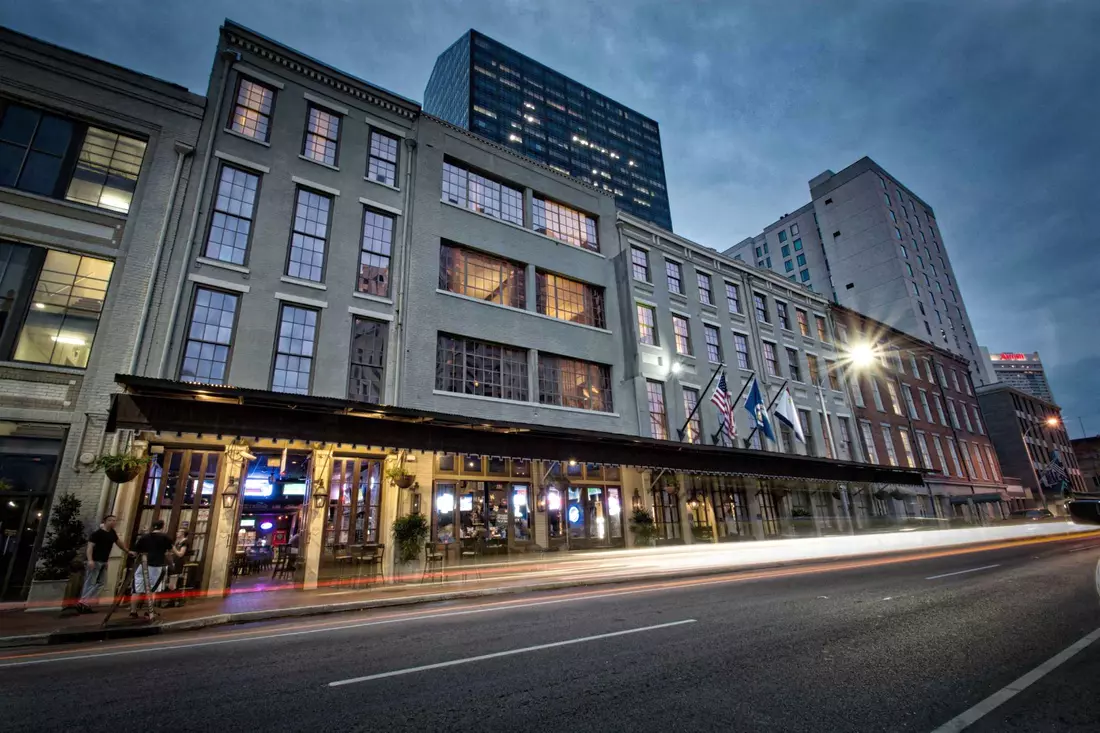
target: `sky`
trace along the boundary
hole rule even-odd
[[[0,24],[205,93],[220,23],[227,17],[358,77],[419,101],[436,56],[471,26],[659,122],[675,232],[721,251],[809,201],[807,181],[826,169],[838,171],[867,154],[933,207],[979,342],[994,351],[1039,351],[1072,436],[1100,434],[1100,190],[1095,173],[1100,167],[1100,0],[745,0],[709,2],[543,0],[388,0],[186,0],[0,0]]]

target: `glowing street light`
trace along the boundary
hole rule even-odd
[[[877,356],[875,347],[869,343],[864,342],[853,345],[848,353],[848,359],[853,366],[860,369],[870,367],[875,361]]]

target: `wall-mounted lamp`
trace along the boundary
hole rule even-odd
[[[235,507],[239,494],[239,477],[228,477],[226,486],[222,493],[223,506],[227,509],[231,509]]]
[[[538,494],[536,504],[536,508],[539,513],[545,512],[547,507],[547,493],[545,489],[541,489]]]
[[[632,509],[637,510],[642,510],[642,499],[639,490],[635,487],[632,498]]]
[[[323,478],[315,481],[314,484],[314,491],[312,497],[313,505],[316,509],[321,510],[326,506],[328,499],[325,482]]]

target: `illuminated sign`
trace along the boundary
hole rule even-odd
[[[568,510],[567,514],[570,524],[575,524],[579,522],[581,517],[581,513],[579,507],[575,505],[571,505]]]
[[[274,527],[274,523],[270,521],[263,521],[259,526],[261,530],[265,531],[269,531]]]
[[[248,497],[263,498],[267,498],[271,497],[274,487],[267,477],[247,477],[244,483],[244,496]]]
[[[1007,361],[1020,361],[1028,359],[1027,355],[1022,353],[1013,353],[1005,352],[998,355],[998,360]]]

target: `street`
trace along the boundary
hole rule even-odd
[[[765,570],[478,600],[219,629],[152,640],[5,651],[0,657],[0,703],[6,730],[293,730],[428,731],[452,729],[542,730],[934,731],[1098,630],[1100,615],[1095,577],[1100,539],[1050,541],[894,563]],[[1096,730],[1095,690],[1100,674],[1100,643],[1091,643],[1003,704],[984,711],[968,731]]]

